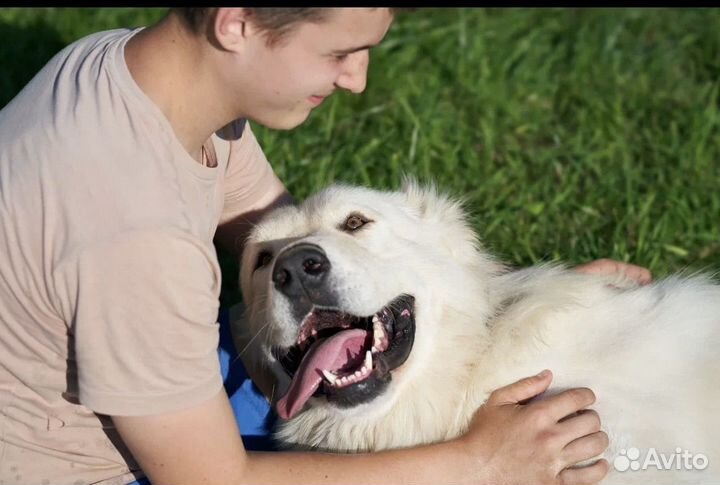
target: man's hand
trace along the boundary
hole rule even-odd
[[[545,391],[552,381],[552,374],[548,371],[537,376],[526,378],[493,392],[486,403],[477,411],[469,432],[458,440],[476,462],[472,465],[481,469],[478,474],[485,477],[488,482],[506,485],[576,485],[597,483],[607,474],[609,467],[607,460],[602,459],[591,465],[581,468],[567,468],[600,455],[609,445],[608,436],[600,428],[600,419],[595,411],[584,409],[595,401],[594,392],[585,388],[571,389],[545,399],[525,404],[519,404]]]
[[[626,263],[604,258],[574,267],[575,270],[582,273],[606,275],[619,275],[636,282],[641,285],[649,284],[652,280],[652,275],[649,269],[632,264]]]

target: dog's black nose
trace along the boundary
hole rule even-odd
[[[308,296],[312,299],[323,290],[323,285],[331,265],[325,254],[320,247],[312,244],[297,244],[279,255],[274,268],[272,277],[275,287],[288,297]]]

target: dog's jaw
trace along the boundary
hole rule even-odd
[[[393,380],[384,393],[367,403],[344,408],[328,403],[324,397],[312,398],[304,411],[291,420],[281,423],[276,433],[277,440],[287,448],[351,452],[375,451],[413,446],[419,443],[432,443],[454,438],[466,431],[473,413],[484,400],[475,393],[468,393],[475,370],[467,365],[479,354],[478,339],[470,337],[483,325],[456,328],[435,334],[427,321],[445,321],[464,318],[454,310],[437,305],[425,314],[417,310],[418,338],[422,343],[415,347],[405,363],[393,373]],[[433,416],[440,423],[452,423],[448,428],[428,426],[428,416]],[[407,426],[416,422],[424,426]]]
[[[280,417],[287,420],[297,415],[311,396],[324,395],[329,404],[343,408],[352,407],[371,401],[384,392],[391,380],[391,372],[402,365],[409,356],[413,346],[415,332],[414,297],[407,295],[399,295],[371,317],[357,317],[338,310],[316,309],[309,313],[298,327],[295,344],[290,347],[273,349],[273,357],[281,363],[292,380],[289,389],[277,403],[277,409]]]

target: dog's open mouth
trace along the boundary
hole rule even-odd
[[[403,364],[409,355],[414,341],[415,327],[414,296],[401,295],[372,316],[359,317],[331,309],[315,309],[302,321],[297,342],[290,348],[274,348],[272,352],[292,379],[288,392],[279,400],[276,407],[280,417],[286,420],[296,416],[311,396],[325,395],[329,401],[343,407],[353,406],[372,400],[380,394],[390,382],[392,370]]]

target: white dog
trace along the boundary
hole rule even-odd
[[[511,272],[482,248],[457,201],[409,182],[401,191],[389,193],[356,187],[332,186],[300,204],[274,210],[253,230],[242,258],[241,284],[246,308],[242,321],[236,324],[236,344],[250,365],[271,369],[277,380],[275,406],[283,421],[275,436],[286,445],[328,450],[359,451],[404,447],[450,439],[466,431],[473,414],[493,390],[549,367],[555,376],[549,393],[572,387],[590,387],[597,395],[595,406],[612,443],[605,455],[612,467],[606,483],[679,483],[720,484],[720,287],[706,276],[672,277],[644,287],[546,264]]]

